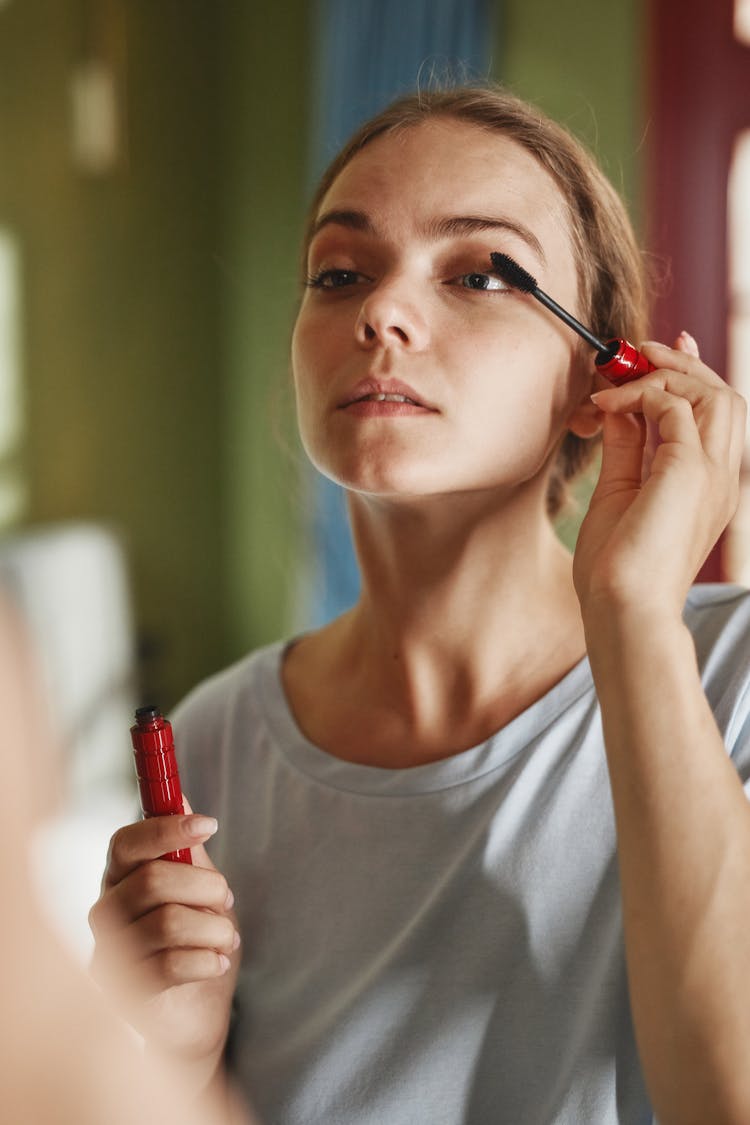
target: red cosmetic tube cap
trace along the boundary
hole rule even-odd
[[[636,379],[656,369],[654,365],[628,341],[621,339],[614,339],[607,342],[605,349],[598,353],[595,360],[597,368],[616,386]]]
[[[155,706],[141,707],[136,712],[136,724],[130,728],[141,804],[144,818],[156,816],[185,814],[174,746],[172,727]],[[192,864],[191,851],[187,848],[165,854],[162,858],[183,863]]]

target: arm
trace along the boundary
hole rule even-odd
[[[606,415],[602,474],[576,550],[575,570],[592,670],[600,701],[617,828],[629,986],[637,1041],[654,1108],[662,1125],[735,1124],[750,1120],[750,1073],[746,1065],[750,1036],[750,806],[724,745],[701,686],[692,639],[682,621],[682,608],[691,580],[734,509],[744,427],[744,403],[682,346],[678,350],[650,347],[649,357],[662,367],[646,379],[596,397]],[[645,427],[633,414],[647,417],[659,429],[661,444],[642,482]]]

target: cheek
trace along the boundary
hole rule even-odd
[[[311,461],[323,472],[323,466],[319,463],[322,449],[325,445],[323,417],[321,406],[324,399],[321,392],[331,366],[328,355],[331,343],[330,334],[325,334],[302,312],[298,317],[294,327],[291,343],[291,360],[292,378],[295,396],[297,427],[302,445]]]
[[[321,315],[319,310],[310,310],[303,306],[299,313],[293,329],[291,344],[292,361],[296,379],[303,385],[311,380],[321,380],[328,369],[339,345],[341,330],[337,322],[330,316]]]
[[[309,402],[316,371],[321,365],[321,342],[320,335],[312,330],[308,318],[300,313],[294,327],[291,344],[291,355],[292,373],[298,412],[301,413]]]

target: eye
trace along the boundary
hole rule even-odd
[[[500,277],[492,273],[474,272],[460,275],[455,279],[462,287],[475,290],[488,291],[505,291],[510,288]]]
[[[362,280],[367,280],[364,275],[354,270],[330,268],[326,268],[315,274],[308,276],[306,283],[309,288],[326,289],[337,289],[351,286]]]

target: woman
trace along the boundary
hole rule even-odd
[[[690,588],[700,565],[735,508],[745,405],[699,358],[691,337],[642,347],[657,370],[637,382],[612,389],[595,370],[592,352],[532,298],[511,290],[491,269],[490,252],[507,252],[598,335],[640,337],[644,324],[641,266],[624,209],[588,156],[567,133],[503,91],[472,88],[406,98],[366,125],[332,165],[313,204],[305,248],[306,285],[292,339],[301,440],[316,467],[345,487],[362,576],[362,594],[354,609],[317,631],[256,653],[193,692],[176,719],[186,791],[222,825],[210,861],[203,847],[216,822],[190,816],[131,825],[114,838],[102,897],[91,915],[103,960],[128,933],[140,946],[147,993],[179,1050],[195,1058],[196,1083],[218,1080],[234,1002],[228,1059],[270,1123],[641,1123],[655,1110],[662,1123],[750,1120],[750,1083],[743,1064],[750,1035],[747,935],[750,930],[750,814],[741,782],[748,774],[748,596],[733,588]],[[603,468],[572,559],[550,525],[570,479],[603,431]],[[187,841],[197,844],[193,870],[156,858]],[[647,422],[662,438],[650,466],[644,466]]]

